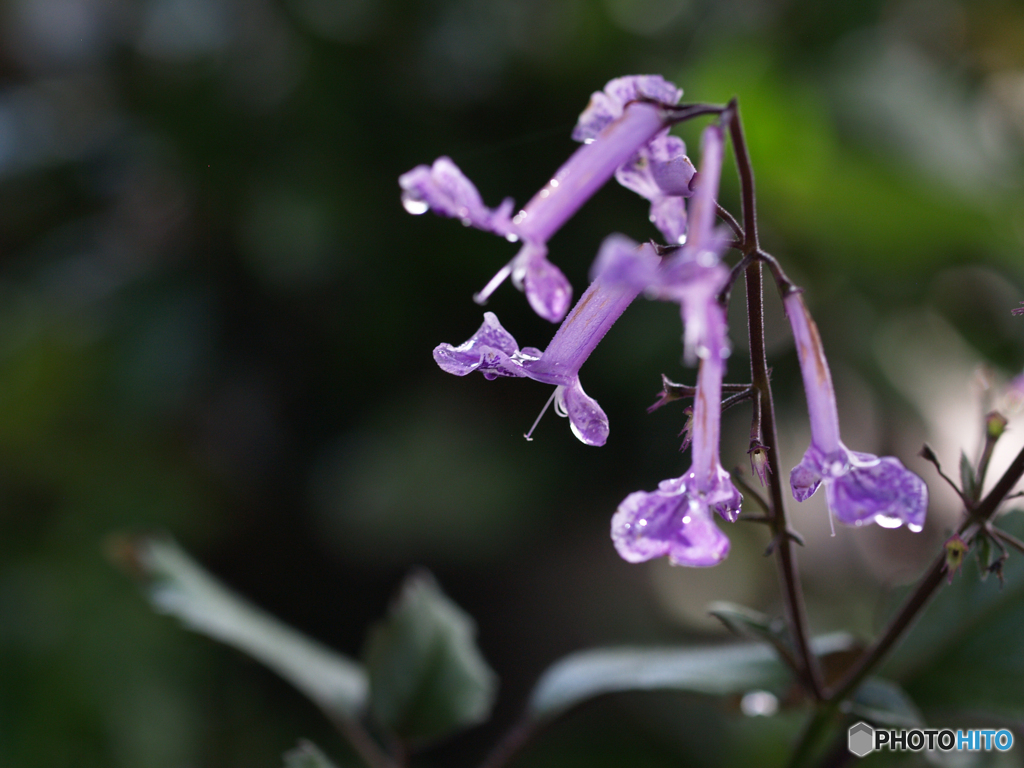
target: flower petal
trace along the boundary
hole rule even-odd
[[[493,379],[499,376],[508,376],[521,377],[525,375],[519,362],[512,357],[518,352],[518,346],[512,336],[501,325],[494,313],[485,312],[483,323],[476,333],[466,342],[456,347],[446,343],[438,345],[433,352],[434,359],[443,370],[454,375],[464,376],[478,369],[487,379]]]
[[[631,493],[619,506],[612,519],[611,537],[620,556],[629,562],[641,562],[668,554],[671,564],[698,567],[712,566],[721,562],[728,553],[730,545],[728,538],[717,528],[706,506],[688,494],[683,479],[662,481],[657,491]]]
[[[895,457],[888,456],[862,467],[859,461],[844,475],[826,483],[826,495],[829,507],[838,520],[844,524],[858,526],[873,522],[888,527],[898,527],[905,523],[913,530],[919,530],[923,527],[928,503],[928,490],[923,480],[909,470]],[[856,454],[857,458],[870,455]]]
[[[555,407],[559,415],[568,416],[573,434],[586,445],[601,446],[605,444],[609,433],[609,423],[606,415],[596,401],[585,393],[577,377],[570,385],[560,386],[556,389]]]
[[[558,322],[562,320],[569,308],[572,297],[572,287],[563,273],[542,254],[538,257],[531,258],[526,262],[522,283],[529,304],[538,315],[551,322]]]
[[[513,232],[510,214],[513,206],[510,200],[506,200],[495,211],[487,208],[475,186],[447,156],[436,159],[432,166],[420,165],[399,177],[399,184],[403,190],[402,199],[407,210],[412,213],[423,213],[429,209],[440,215],[460,219],[465,225],[505,235]]]
[[[646,98],[670,104],[676,104],[682,96],[682,90],[658,75],[642,75],[616,78],[607,83],[602,92],[594,92],[587,107],[580,116],[572,135],[573,140],[583,142],[595,138],[608,124],[620,117],[626,104],[639,98]]]
[[[790,480],[792,493],[797,502],[803,502],[812,496],[818,488],[822,479],[822,474],[820,470],[820,453],[812,445],[805,453],[800,463],[791,471]]]

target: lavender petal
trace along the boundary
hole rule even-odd
[[[641,97],[669,104],[676,104],[684,93],[672,83],[657,75],[642,75],[616,78],[608,82],[602,91],[593,93],[589,104],[579,118],[572,135],[573,140],[583,142],[595,138],[608,124],[620,117],[626,104]]]
[[[483,323],[476,333],[467,341],[458,347],[445,343],[438,345],[433,352],[434,359],[442,370],[455,375],[464,376],[478,369],[488,380],[503,376],[524,377],[521,364],[513,357],[518,351],[518,346],[512,336],[501,325],[494,313],[485,312]]]
[[[919,530],[923,527],[928,503],[928,491],[924,481],[911,471],[907,470],[897,458],[889,456],[880,458],[865,466],[854,465],[847,473],[826,484],[826,495],[829,507],[839,521],[845,524],[858,526],[873,522],[888,527],[897,527],[905,523],[913,530]]]
[[[555,400],[556,412],[569,418],[572,431],[579,440],[588,445],[601,447],[607,441],[609,430],[608,418],[597,402],[583,391],[577,377],[570,384],[558,387]]]
[[[706,505],[688,493],[683,478],[662,481],[657,491],[631,493],[619,506],[612,519],[611,536],[616,549],[622,558],[629,562],[640,562],[667,555],[672,564],[696,567],[712,566],[721,562],[729,552],[730,541],[715,525]]]
[[[512,234],[511,212],[513,207],[511,200],[506,200],[495,211],[487,208],[475,186],[447,156],[436,159],[432,166],[420,165],[399,177],[399,183],[403,191],[402,198],[406,209],[412,213],[424,213],[428,209],[439,215],[460,219],[464,224],[503,235]]]

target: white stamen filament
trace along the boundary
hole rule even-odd
[[[558,391],[557,386],[552,392],[551,396],[548,399],[528,432],[523,435],[527,441],[532,441],[532,435],[539,423],[541,419],[551,405]]]
[[[500,284],[508,277],[512,270],[511,262],[497,272],[482,290],[473,296],[474,301],[478,304],[482,305],[486,303],[490,297]]]

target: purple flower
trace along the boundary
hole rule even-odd
[[[440,158],[433,167],[419,166],[400,178],[405,208],[414,214],[433,210],[438,214],[460,218],[465,224],[491,231],[523,244],[518,254],[473,298],[482,305],[507,277],[525,293],[533,309],[541,316],[553,322],[563,319],[571,301],[571,287],[562,273],[547,260],[547,241],[616,171],[667,127],[658,102],[676,103],[683,92],[658,76],[633,76],[610,81],[603,93],[595,94],[574,131],[574,138],[585,142],[526,205],[509,220],[513,204],[507,199],[498,209],[486,209],[474,185],[446,158]],[[677,172],[665,167],[666,178]]]
[[[692,438],[692,466],[682,477],[663,481],[656,491],[631,493],[619,506],[612,519],[612,539],[619,554],[629,562],[639,562],[665,555],[676,565],[707,566],[718,564],[728,554],[729,541],[713,522],[713,512],[731,522],[739,516],[742,498],[719,459],[721,388],[728,348],[725,308],[716,300],[729,274],[719,260],[727,241],[714,230],[714,204],[722,156],[722,135],[716,125],[704,133],[701,171],[692,207],[689,236],[684,247],[660,266],[653,274],[644,274],[634,265],[628,268],[606,263],[601,266],[624,281],[646,280],[648,293],[681,303],[688,348],[700,361],[693,413]]]
[[[443,343],[434,349],[434,359],[444,371],[461,376],[479,370],[488,380],[501,376],[524,377],[556,386],[554,397],[556,412],[569,418],[573,433],[585,444],[599,446],[606,442],[608,434],[608,419],[598,404],[584,392],[579,380],[579,369],[616,320],[639,293],[639,289],[608,280],[599,274],[563,322],[545,351],[529,347],[520,349],[514,338],[502,327],[494,313],[485,313],[483,325],[468,341],[458,347]],[[602,245],[602,252],[615,251],[621,259],[656,265],[659,259],[649,245],[641,247],[621,236],[612,235]]]
[[[874,522],[892,529],[906,523],[911,531],[920,531],[923,527],[928,501],[928,491],[924,481],[908,470],[894,457],[881,457],[849,450],[840,440],[838,414],[831,377],[816,325],[810,316],[799,292],[792,292],[783,301],[792,326],[807,398],[811,430],[811,444],[800,463],[791,472],[791,487],[795,499],[802,502],[815,493],[821,483],[825,483],[826,499],[830,512],[844,524],[858,526]]]
[[[650,219],[671,245],[685,242],[687,220],[684,199],[693,193],[692,185],[696,180],[696,170],[687,156],[684,142],[676,136],[661,134],[638,151],[630,161],[619,168],[615,174],[618,182],[651,202]]]

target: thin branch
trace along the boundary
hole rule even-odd
[[[718,215],[730,228],[741,244],[744,237],[742,228],[739,223],[731,213],[716,201],[716,208]]]

